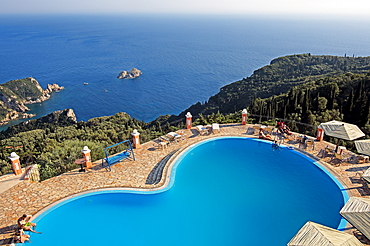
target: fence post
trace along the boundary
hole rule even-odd
[[[318,141],[322,141],[324,136],[324,130],[319,127],[317,129],[316,140]]]
[[[245,109],[243,109],[242,114],[242,125],[246,125],[248,114],[247,110]]]
[[[22,169],[20,164],[19,157],[15,152],[12,152],[10,156],[8,158],[10,159],[13,170],[15,175],[18,175],[22,173]]]
[[[133,139],[133,147],[136,149],[140,147],[140,137],[139,139],[140,134],[135,128],[131,134],[133,138],[132,141]]]
[[[187,129],[191,129],[192,125],[192,116],[190,112],[189,112],[185,115],[186,119],[186,127]]]
[[[84,146],[83,150],[82,148],[82,153],[84,160],[85,158],[85,162],[84,164],[86,168],[90,168],[92,167],[91,154],[91,150],[87,147],[89,146]]]

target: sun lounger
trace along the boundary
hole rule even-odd
[[[166,135],[162,136],[159,137],[159,138],[164,141],[165,141],[169,144],[173,142],[174,140],[174,139]]]
[[[273,129],[275,128],[268,126],[264,128],[264,132],[266,132],[266,134],[272,134],[273,133]]]
[[[219,124],[217,123],[213,123],[212,126],[212,132],[215,133],[217,132],[218,134],[220,131]]]
[[[314,140],[312,139],[307,139],[306,142],[306,149],[309,150],[314,150],[315,146]]]
[[[339,164],[345,159],[342,155],[335,152],[333,152],[333,156],[331,160],[331,161],[334,160],[338,160],[339,161],[338,165]]]
[[[254,132],[255,133],[257,133],[258,134],[261,127],[261,125],[255,125],[253,126]]]
[[[168,136],[172,137],[173,141],[179,141],[183,139],[185,137],[181,135],[174,132],[171,132],[167,134]]]
[[[196,128],[201,136],[202,135],[203,135],[208,133],[208,129],[206,128],[202,125],[197,125]]]

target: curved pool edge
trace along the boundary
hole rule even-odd
[[[176,178],[176,170],[178,165],[183,158],[185,153],[198,146],[217,139],[230,138],[250,139],[250,140],[273,144],[272,142],[255,138],[234,136],[216,136],[214,137],[208,138],[194,143],[180,150],[176,155],[171,157],[168,161],[168,164],[162,177],[164,181],[163,185],[153,188],[143,188],[121,187],[99,188],[74,194],[61,199],[49,205],[38,212],[33,217],[33,221],[37,223],[40,220],[50,212],[67,203],[80,198],[97,194],[110,193],[121,193],[144,194],[155,194],[164,192],[172,188]],[[282,144],[280,147],[295,151],[298,154],[307,159],[331,178],[341,191],[344,202],[344,205],[349,199],[349,195],[345,188],[345,184],[341,182],[339,177],[335,177],[335,175],[322,164],[308,156],[308,153],[302,151],[298,151],[288,146]],[[336,229],[342,231],[345,229],[348,222],[342,217],[340,223]]]

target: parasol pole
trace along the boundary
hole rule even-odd
[[[340,139],[338,138],[337,137],[337,142],[335,150],[335,152],[336,154],[339,146],[339,143]]]

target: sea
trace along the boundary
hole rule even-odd
[[[79,121],[86,121],[94,117],[107,116],[120,112],[125,112],[132,116],[147,123],[161,115],[178,114],[193,104],[207,101],[209,97],[218,93],[221,87],[249,76],[257,69],[269,64],[271,60],[281,56],[306,53],[315,55],[370,56],[370,20],[352,20],[339,17],[330,19],[318,18],[302,18],[217,15],[170,15],[130,14],[122,12],[122,14],[106,15],[0,15],[0,84],[11,80],[33,77],[45,88],[49,84],[56,83],[66,88],[59,92],[52,93],[51,99],[37,104],[29,105],[30,113],[35,113],[37,118],[57,110],[73,108]],[[116,79],[120,71],[136,68],[142,71],[142,76],[128,80]],[[11,125],[22,121],[13,121]]]

